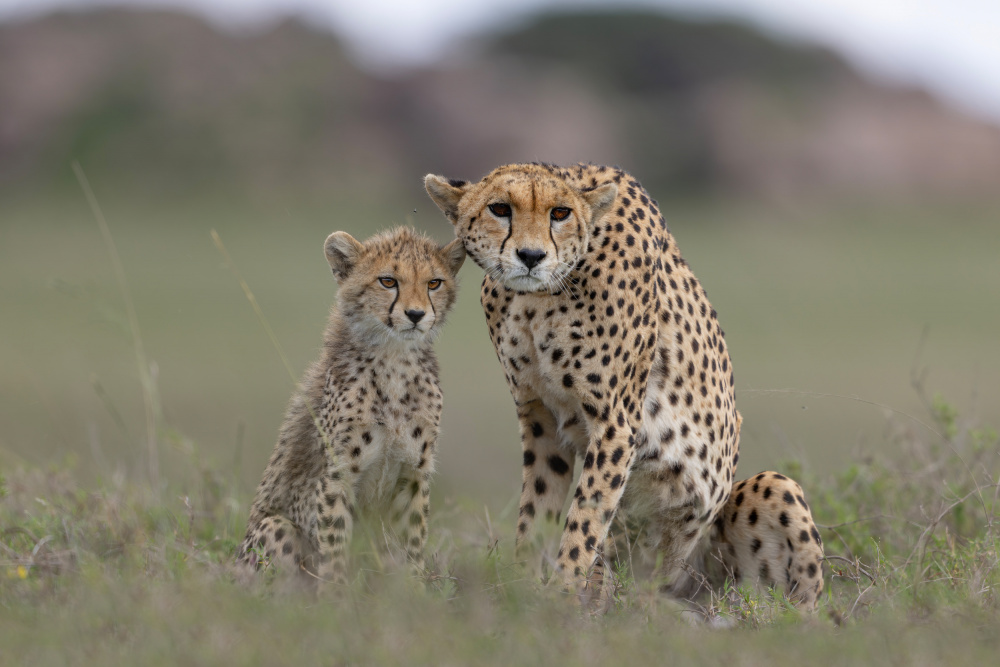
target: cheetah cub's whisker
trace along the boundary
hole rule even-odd
[[[320,359],[308,368],[289,404],[279,437],[252,504],[246,536],[237,553],[237,564],[246,570],[270,568],[296,573],[308,585],[347,582],[347,547],[357,511],[370,508],[389,512],[413,568],[422,569],[427,530],[429,487],[442,407],[437,360],[431,346],[457,296],[457,274],[466,256],[460,239],[439,248],[433,241],[405,227],[377,235],[362,244],[345,232],[333,232],[325,242],[325,255],[339,284],[338,300],[331,311]]]

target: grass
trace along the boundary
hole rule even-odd
[[[950,405],[938,400],[931,426],[944,437],[893,419],[888,437],[896,455],[861,460],[829,476],[816,476],[785,466],[805,481],[827,547],[827,589],[816,616],[801,617],[778,594],[731,586],[691,606],[658,595],[648,582],[631,580],[627,566],[619,563],[609,603],[585,611],[559,590],[541,585],[526,564],[515,562],[509,549],[515,519],[509,511],[494,517],[474,500],[436,501],[432,516],[428,569],[421,585],[378,553],[379,525],[369,522],[355,532],[357,576],[340,600],[319,600],[283,589],[265,577],[248,590],[235,583],[230,564],[242,532],[247,498],[235,495],[223,472],[192,469],[189,483],[155,500],[148,484],[120,476],[94,488],[80,488],[71,470],[13,469],[0,484],[0,644],[7,664],[276,664],[300,660],[339,664],[601,664],[607,661],[660,661],[665,654],[686,663],[809,663],[850,664],[856,662],[974,663],[1000,649],[997,627],[1000,622],[1000,507],[997,503],[1000,443],[994,431],[965,424]],[[559,531],[548,530],[541,542],[551,553]]]
[[[777,211],[673,203],[674,230],[721,314],[737,366],[738,397],[744,417],[741,477],[771,467],[802,480],[827,545],[829,590],[816,617],[803,618],[767,592],[729,588],[691,607],[666,599],[619,565],[611,601],[590,613],[547,586],[511,554],[518,472],[515,417],[476,304],[479,271],[466,267],[462,295],[439,346],[446,403],[438,479],[434,482],[428,577],[421,588],[378,556],[381,527],[369,523],[356,540],[359,575],[341,601],[314,601],[265,583],[248,591],[234,583],[229,564],[291,388],[287,373],[208,235],[217,228],[297,369],[314,356],[333,287],[318,248],[333,227],[364,237],[375,227],[412,220],[412,204],[387,204],[382,211],[196,202],[159,208],[113,200],[104,207],[135,306],[134,320],[123,308],[100,232],[82,203],[34,202],[10,208],[0,229],[0,439],[0,662],[14,664],[189,664],[317,662],[381,664],[599,664],[626,660],[722,663],[985,662],[999,647],[997,483],[1000,474],[996,433],[980,424],[996,423],[1000,377],[995,337],[1000,315],[988,305],[997,290],[995,205],[972,210],[876,208]],[[131,345],[140,323],[146,358],[137,370]],[[955,404],[927,394],[925,386],[941,387],[948,396],[976,390]],[[415,220],[444,241],[449,230],[420,215]],[[540,535],[542,550],[553,551],[558,529]],[[149,467],[153,444],[160,466]]]

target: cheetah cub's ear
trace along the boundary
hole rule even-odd
[[[581,195],[591,207],[592,214],[591,219],[591,223],[598,221],[610,210],[616,199],[618,192],[618,185],[612,182],[610,182],[592,190],[582,191]]]
[[[458,212],[458,206],[467,189],[469,184],[464,181],[446,178],[432,174],[427,174],[424,180],[425,189],[430,197],[452,223],[457,222]]]
[[[340,281],[346,278],[364,251],[363,245],[346,232],[340,231],[331,234],[325,241],[324,248],[326,257],[336,279]]]
[[[462,240],[457,238],[440,249],[438,253],[453,277],[457,275],[466,258],[466,252]]]

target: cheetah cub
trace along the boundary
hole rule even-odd
[[[360,243],[345,232],[333,232],[325,242],[325,255],[339,285],[338,303],[332,307],[320,359],[308,368],[290,402],[279,437],[252,504],[246,536],[238,551],[237,564],[248,571],[274,565],[280,571],[295,572],[308,586],[346,583],[347,546],[357,510],[373,508],[386,513],[397,529],[409,561],[420,570],[426,538],[430,479],[442,406],[437,360],[431,345],[457,295],[456,276],[466,256],[460,239],[441,247],[410,229],[398,228]]]

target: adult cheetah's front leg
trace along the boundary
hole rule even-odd
[[[522,486],[519,509],[519,515],[515,547],[518,553],[523,552],[529,539],[535,516],[539,515],[550,521],[559,522],[573,476],[575,457],[571,452],[561,451],[556,421],[551,411],[538,398],[519,406],[518,413],[523,451]]]
[[[604,543],[627,482],[634,457],[635,431],[625,410],[619,404],[584,406],[588,416],[588,431],[591,435],[584,459],[581,475],[569,510],[557,558],[557,564],[565,581],[580,583],[594,563],[599,545]]]

